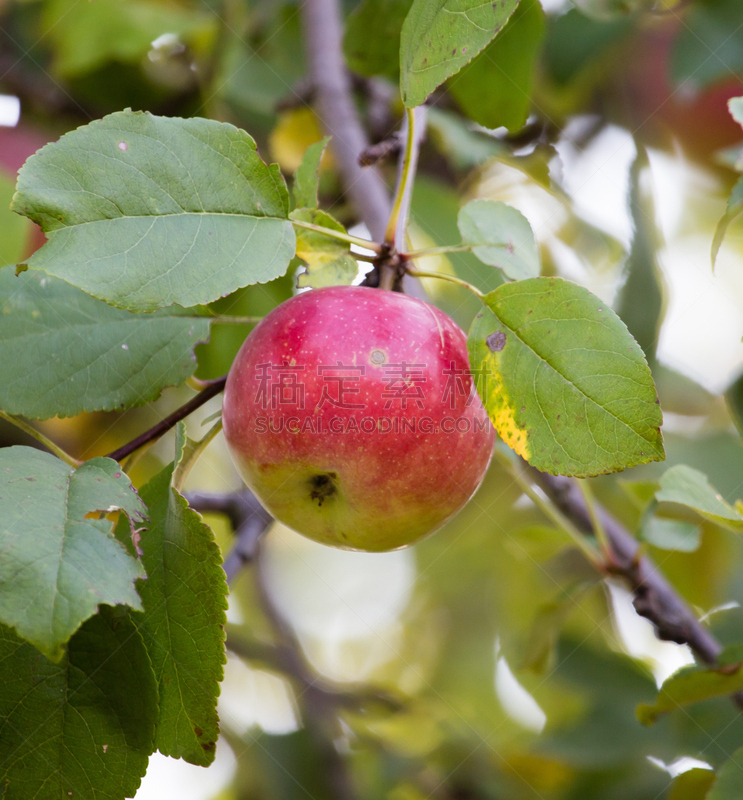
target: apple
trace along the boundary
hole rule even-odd
[[[224,431],[231,455],[246,484],[274,517],[296,531],[322,543],[348,549],[385,551],[409,545],[442,525],[465,505],[481,483],[491,457],[495,434],[475,387],[478,377],[470,372],[464,333],[448,315],[420,300],[398,293],[365,287],[327,287],[300,294],[278,306],[255,327],[244,343],[228,374],[223,403]]]

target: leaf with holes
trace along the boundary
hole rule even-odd
[[[408,108],[421,105],[434,90],[482,51],[504,26],[518,4],[518,0],[501,0],[497,3],[480,0],[414,0],[402,28],[400,44],[400,85],[403,101]]]
[[[144,577],[142,566],[113,535],[110,520],[88,518],[91,512],[125,511],[131,523],[142,521],[145,510],[129,479],[116,462],[106,458],[94,458],[75,470],[53,456],[35,449],[15,446],[0,450],[0,622],[13,628],[54,662],[62,657],[64,645],[85,619],[94,614],[100,604],[142,607],[133,581]]]
[[[177,119],[124,110],[64,135],[32,156],[21,169],[12,209],[37,222],[48,235],[48,242],[28,260],[28,266],[60,278],[117,307],[135,311],[152,311],[175,304],[191,306],[210,302],[246,285],[266,282],[284,274],[294,253],[295,237],[288,216],[288,191],[277,165],[267,166],[259,157],[252,137],[231,125],[201,118]]]
[[[180,385],[192,375],[196,367],[194,345],[209,339],[209,320],[177,308],[141,315],[114,308],[59,280],[34,271],[27,271],[15,277],[12,267],[0,269],[0,408],[10,413],[38,419],[71,416],[87,411],[112,410],[141,405],[157,398],[164,387]]]
[[[502,285],[484,297],[485,309],[475,318],[468,337],[469,356],[480,395],[496,430],[504,441],[536,468],[549,473],[583,477],[614,472],[634,465],[664,459],[661,431],[662,416],[652,377],[641,350],[614,312],[584,288],[558,278],[535,278]]]
[[[540,260],[538,248],[529,222],[518,210],[502,202],[482,199],[469,202],[460,211],[458,217],[458,226],[464,243],[473,246],[473,252],[483,263],[500,268],[510,279],[517,280],[538,276],[540,272]]]
[[[8,629],[0,625],[0,661],[3,666],[3,680],[0,689],[0,786],[4,789],[3,800],[88,798],[92,800],[116,800],[134,796],[147,767],[149,754],[153,751],[158,698],[154,677],[144,645],[127,611],[103,606],[99,614],[86,621],[70,641],[68,650],[58,664],[50,661]]]
[[[176,463],[167,467],[142,488],[141,495],[149,510],[150,520],[141,540],[143,560],[149,578],[139,587],[145,613],[138,617],[138,625],[151,659],[159,689],[160,707],[155,746],[163,754],[204,766],[213,762],[219,727],[216,705],[225,661],[224,631],[227,589],[220,552],[211,530],[189,506],[175,486],[178,465],[188,448],[180,430]]]

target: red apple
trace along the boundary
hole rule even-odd
[[[464,333],[446,314],[422,301],[397,293],[362,287],[330,287],[297,295],[272,311],[249,335],[230,369],[223,402],[224,432],[234,461],[246,483],[273,516],[295,530],[322,543],[350,549],[384,551],[409,545],[443,524],[466,504],[481,482],[493,451],[494,433],[475,387],[475,376],[470,372]]]

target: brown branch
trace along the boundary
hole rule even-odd
[[[352,93],[351,81],[343,58],[342,47],[342,26],[339,0],[305,0],[301,7],[310,76],[323,128],[332,137],[331,146],[338,162],[344,188],[375,241],[383,240],[390,207],[388,191],[379,173],[373,168],[362,168],[357,161],[360,154],[370,144],[358,117]]]
[[[206,382],[206,387],[193,398],[159,423],[150,429],[126,444],[108,454],[108,458],[119,461],[131,454],[144,445],[157,439],[213,397],[220,393],[224,388],[227,376]]]

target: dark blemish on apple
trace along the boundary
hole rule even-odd
[[[383,351],[377,349],[372,351],[370,356],[370,360],[373,364],[378,365],[384,364],[386,360],[386,357]]]
[[[318,506],[322,506],[323,502],[327,499],[333,497],[337,492],[336,482],[339,476],[334,471],[313,476],[310,479],[311,490],[310,494],[311,500],[318,500]]]
[[[36,478],[32,477],[26,477],[25,479],[30,482],[36,482]]]
[[[506,335],[501,331],[497,331],[486,337],[486,343],[491,352],[498,352],[504,349],[506,342]]]
[[[194,727],[194,731],[197,736],[200,737],[203,735],[203,731],[199,728],[198,727]]]

